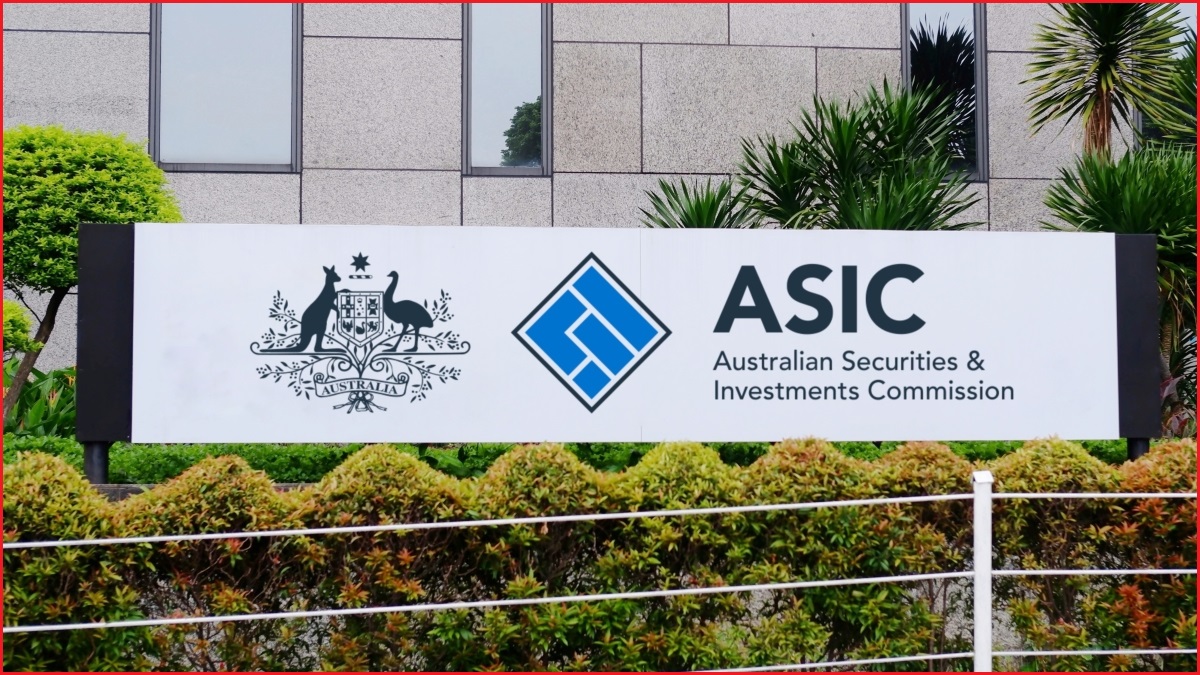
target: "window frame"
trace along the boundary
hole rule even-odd
[[[302,166],[301,124],[302,120],[302,82],[303,8],[302,3],[292,3],[292,88],[290,125],[291,149],[291,162],[283,164],[164,162],[160,160],[161,96],[162,3],[150,3],[150,116],[148,150],[151,157],[160,168],[168,172],[289,173],[300,173]]]
[[[541,82],[542,92],[541,167],[475,167],[471,161],[471,124],[471,3],[463,3],[462,40],[462,175],[467,176],[503,176],[544,177],[552,175],[553,101],[553,75],[552,4],[541,2]]]
[[[974,183],[986,183],[989,179],[988,128],[987,59],[986,3],[971,3],[973,7],[975,52],[976,122],[976,160],[974,169],[968,172],[967,181]],[[911,86],[911,54],[909,44],[910,18],[910,3],[901,3],[901,75],[904,88]]]

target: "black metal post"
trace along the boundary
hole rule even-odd
[[[112,444],[108,442],[86,442],[83,444],[84,450],[84,471],[87,478],[92,484],[109,484],[109,450]]]
[[[1134,460],[1148,453],[1150,445],[1150,438],[1127,438],[1127,456],[1130,461]]]

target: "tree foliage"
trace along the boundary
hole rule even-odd
[[[534,101],[519,105],[512,119],[509,129],[504,132],[505,147],[502,151],[501,166],[540,166],[542,153],[542,97],[540,96]]]
[[[32,327],[31,320],[26,309],[20,303],[6,298],[3,303],[3,353],[6,360],[15,353],[39,350],[43,347],[30,336],[30,331]]]
[[[1183,22],[1177,8],[1171,3],[1063,3],[1049,5],[1056,17],[1049,23],[1037,26],[1033,50],[1035,57],[1029,67],[1031,76],[1022,83],[1034,85],[1026,101],[1031,107],[1030,119],[1035,133],[1054,121],[1082,119],[1085,128],[1084,149],[1089,152],[1110,152],[1112,126],[1119,121],[1129,128],[1134,127],[1134,109],[1153,110],[1171,97],[1174,41],[1184,33]]]
[[[78,250],[78,230],[80,223],[178,222],[183,219],[171,193],[166,188],[166,177],[141,147],[118,136],[99,132],[67,131],[58,126],[37,127],[22,126],[6,132],[3,153],[3,234],[5,285],[19,293],[28,290],[51,293],[34,340],[44,345],[52,333],[58,309],[70,288],[77,284]],[[25,353],[4,396],[4,416],[11,416],[40,353],[40,348]]]
[[[177,222],[183,219],[166,184],[166,177],[139,145],[102,132],[71,132],[58,127],[20,127],[5,132],[3,164],[4,201],[3,210],[5,284],[44,292],[73,287],[77,282],[78,224],[85,223]]]

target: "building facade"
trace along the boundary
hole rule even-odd
[[[5,4],[4,11],[4,126],[57,123],[69,128],[118,132],[147,146],[169,175],[169,182],[189,222],[561,227],[641,226],[641,209],[660,178],[724,178],[736,168],[742,137],[783,132],[815,95],[845,99],[883,82],[901,84],[910,65],[902,54],[915,15],[935,6],[890,4],[567,4],[538,8],[511,24],[452,4],[309,4],[285,7],[291,18],[269,18],[242,31],[252,43],[204,57],[205,44],[223,39],[174,10],[147,4]],[[976,40],[979,152],[972,188],[981,199],[966,217],[993,231],[1036,230],[1048,215],[1041,199],[1047,186],[1081,149],[1079,126],[1031,135],[1025,100],[1034,26],[1052,16],[1047,4],[958,5],[963,24]],[[526,67],[523,81],[540,90],[544,123],[539,158],[509,167],[472,153],[498,138],[476,138],[488,116],[508,123],[513,107],[487,112],[489,98],[513,95],[498,71]],[[38,366],[48,368],[74,363],[74,297],[70,297]],[[245,90],[225,96],[223,112],[204,108],[221,96],[221,78],[238,71],[269,60]],[[212,70],[199,74],[179,69],[189,51]],[[213,121],[257,117],[265,117],[225,130]]]

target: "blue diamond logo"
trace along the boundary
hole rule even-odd
[[[589,254],[525,319],[513,333],[589,411],[593,411],[671,334],[668,328],[593,254]]]

